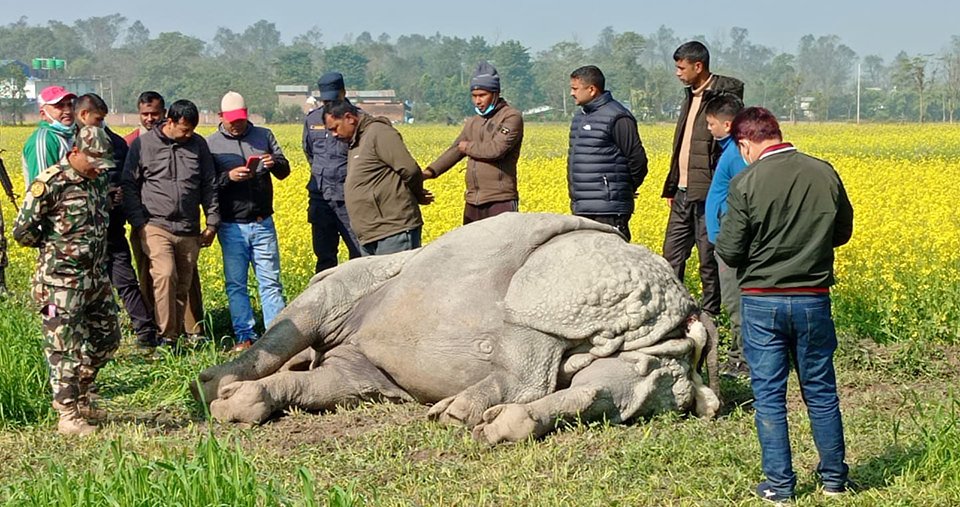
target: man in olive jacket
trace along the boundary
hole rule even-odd
[[[728,213],[724,216],[716,245],[717,254],[731,267],[736,267],[740,289],[744,353],[750,369],[757,432],[762,453],[761,462],[766,480],[756,487],[756,494],[767,501],[780,502],[789,500],[795,493],[796,475],[792,467],[787,418],[787,379],[792,368],[796,370],[819,457],[817,472],[826,495],[844,494],[848,486],[848,467],[845,461],[845,443],[832,357],[837,345],[829,291],[834,282],[834,249],[848,242],[853,232],[853,209],[839,176],[829,163],[798,152],[790,143],[784,143],[777,120],[766,108],[750,107],[737,114],[731,132],[749,166],[731,181],[728,197]]]
[[[671,265],[680,281],[684,279],[686,262],[696,244],[699,256],[702,288],[702,309],[712,316],[719,315],[721,306],[718,266],[714,254],[714,246],[709,242],[706,230],[705,203],[716,162],[721,152],[707,126],[704,110],[706,103],[719,94],[731,93],[743,100],[743,82],[733,78],[712,74],[709,69],[709,52],[701,42],[691,41],[680,46],[674,53],[677,77],[686,87],[686,98],[682,105],[676,128],[670,169],[663,188],[662,197],[667,199],[670,209],[662,254]]]
[[[469,157],[466,172],[466,190],[463,223],[466,224],[505,212],[518,211],[517,166],[523,138],[523,120],[521,112],[510,106],[500,95],[500,80],[496,69],[486,61],[479,64],[471,79],[470,87],[476,115],[467,120],[462,131],[451,147],[423,171],[423,179],[439,177],[465,157]]]
[[[405,146],[401,136],[385,117],[375,117],[361,112],[347,100],[337,100],[324,107],[325,129],[349,145],[347,174],[344,186],[344,198],[351,225],[359,240],[363,255],[380,255],[420,248],[423,222],[419,205],[433,202],[433,195],[424,190],[421,169]]]

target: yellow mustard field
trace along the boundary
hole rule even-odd
[[[880,341],[900,340],[960,343],[960,134],[960,128],[949,125],[896,125],[784,124],[785,138],[806,153],[829,161],[839,171],[855,208],[855,228],[852,242],[838,250],[835,313],[842,331]],[[288,300],[300,292],[312,275],[314,263],[309,225],[306,221],[308,166],[300,146],[301,128],[297,125],[272,126],[293,168],[292,176],[276,184],[275,203],[284,284]],[[566,179],[567,124],[529,124],[526,129],[519,169],[521,212],[569,213]],[[673,125],[640,125],[640,131],[650,162],[650,172],[639,193],[631,228],[634,241],[660,253],[668,209],[660,194],[669,163]],[[423,208],[425,244],[461,224],[464,186],[462,163],[439,179],[426,182],[437,202]],[[408,147],[423,167],[450,145],[459,131],[458,127],[418,125],[400,127]],[[201,275],[207,311],[226,308],[219,247],[215,245],[201,254]],[[12,243],[9,230],[15,217],[12,205],[4,199],[2,210],[6,225],[15,290],[26,290],[35,253]],[[18,191],[23,188],[19,155],[23,142],[31,131],[30,127],[0,127],[0,147],[8,150],[2,155]],[[696,295],[699,291],[696,268],[690,265],[686,283]]]

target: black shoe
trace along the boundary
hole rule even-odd
[[[743,379],[750,380],[750,369],[746,362],[738,360],[732,360],[732,359],[725,362],[720,368],[720,374],[725,377],[732,379]]]
[[[755,494],[764,501],[777,505],[784,505],[792,502],[793,495],[786,495],[775,491],[769,482],[764,481],[758,484],[755,489]]]
[[[815,472],[815,479],[822,484],[822,493],[828,497],[839,497],[844,495],[857,493],[861,488],[857,483],[848,479],[842,484],[838,486],[836,485],[827,485],[822,483],[822,478],[818,472]]]
[[[198,334],[189,334],[182,340],[186,346],[193,349],[200,348],[209,344],[212,342],[210,338],[206,336]]]

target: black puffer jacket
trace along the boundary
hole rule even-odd
[[[581,108],[574,116],[571,126],[568,159],[568,187],[573,214],[631,214],[634,209],[634,187],[627,157],[616,145],[613,135],[614,124],[621,118],[629,118],[635,123],[632,114],[622,105],[613,99],[608,90]]]

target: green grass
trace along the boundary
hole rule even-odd
[[[110,418],[97,436],[71,440],[56,435],[40,342],[39,321],[25,292],[0,301],[0,505],[333,505],[459,505],[470,506],[525,505],[759,505],[749,491],[761,477],[748,383],[725,381],[722,388],[730,407],[715,421],[667,415],[629,426],[573,425],[542,440],[490,448],[474,442],[463,428],[442,426],[425,420],[425,408],[417,406],[368,405],[321,416],[297,412],[261,427],[207,424],[202,407],[189,397],[188,382],[204,367],[227,359],[215,346],[148,362],[132,353],[130,331],[116,357],[99,378]],[[883,345],[856,339],[843,332],[837,360],[851,474],[866,490],[831,502],[818,493],[813,474],[817,458],[795,382],[791,380],[790,419],[795,465],[799,478],[797,506],[856,505],[950,506],[960,504],[960,397],[955,390],[958,348],[920,342]],[[15,286],[25,287],[28,273],[13,271]],[[210,325],[223,329],[228,324],[217,318]]]

